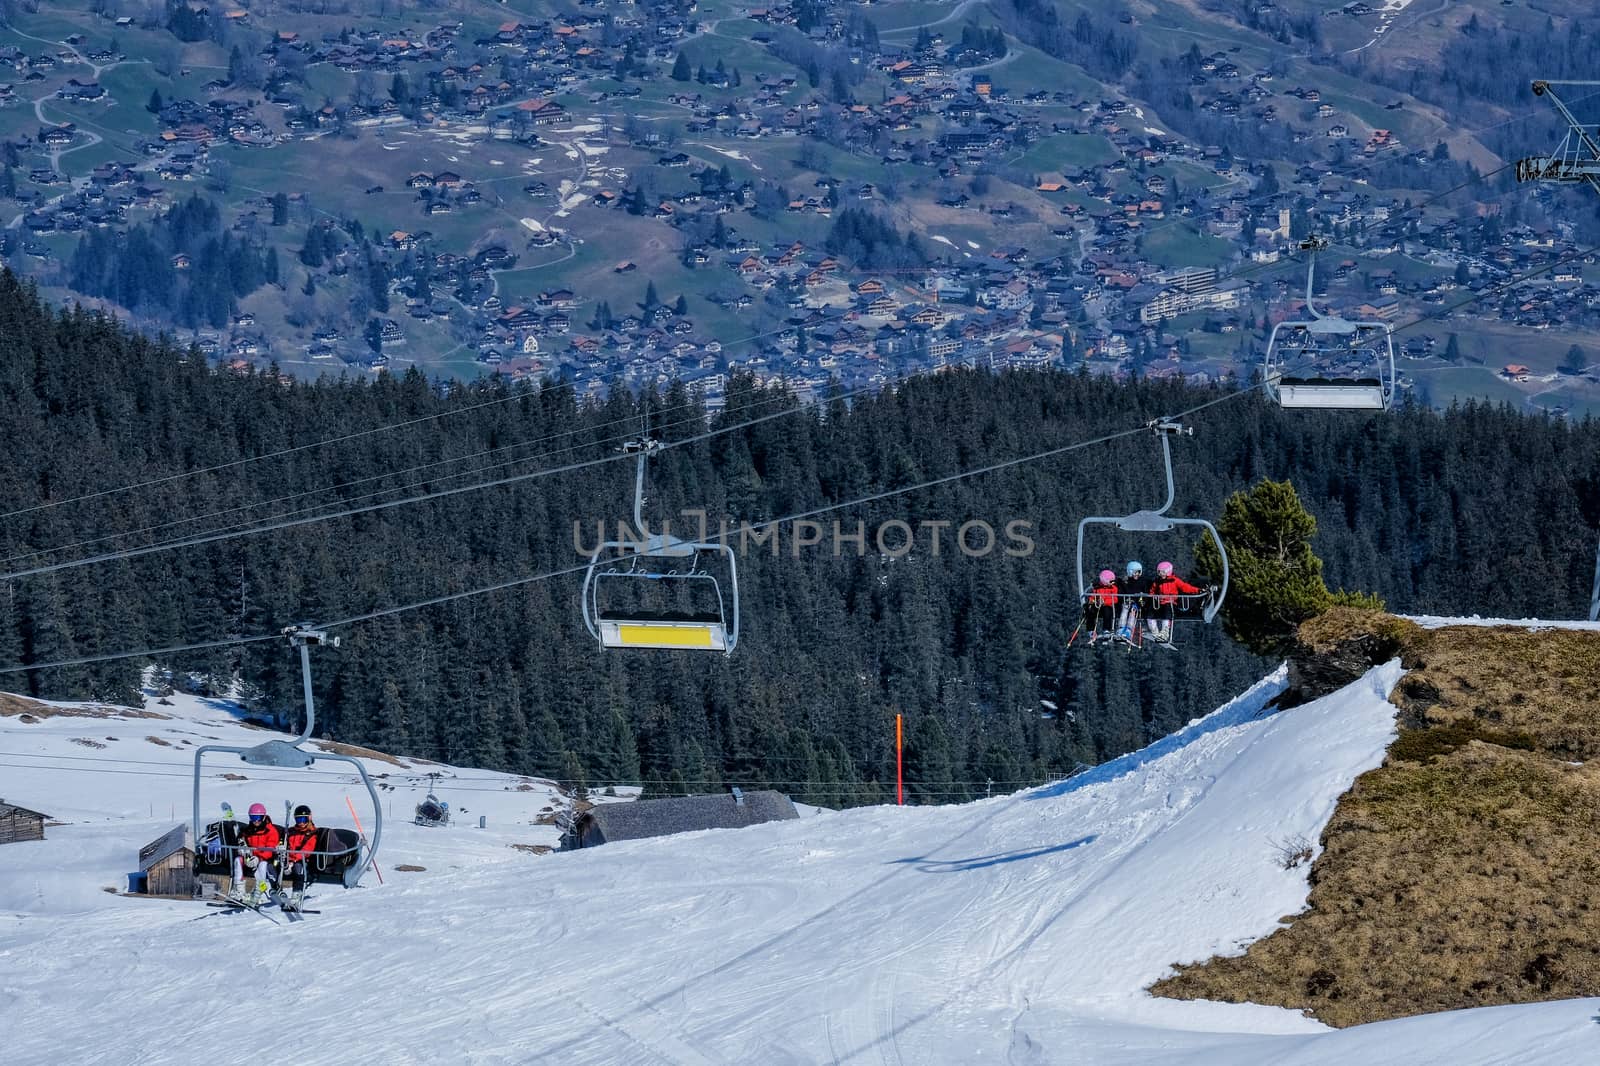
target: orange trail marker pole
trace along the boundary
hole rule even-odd
[[[358,832],[364,837],[364,829],[357,813],[348,795],[346,795],[346,803],[358,828]],[[384,883],[381,872],[373,858],[372,867],[379,879],[380,885]]]
[[[903,728],[902,715],[896,714],[896,750],[897,772],[897,805],[903,805],[904,801],[903,784]]]

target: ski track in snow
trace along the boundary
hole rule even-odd
[[[1281,714],[1264,709],[1286,682],[1282,668],[1230,703],[1148,747],[1051,786],[954,807],[874,807],[533,858],[506,845],[553,837],[554,829],[527,824],[552,793],[513,791],[517,778],[465,770],[456,796],[447,777],[437,791],[471,812],[443,830],[397,824],[421,796],[414,777],[438,766],[371,764],[402,785],[378,860],[388,881],[349,892],[317,885],[314,916],[277,927],[248,912],[197,920],[197,904],[123,898],[101,891],[134,867],[137,848],[170,824],[149,809],[188,804],[187,779],[8,770],[6,796],[72,823],[49,828],[47,841],[7,845],[0,887],[0,999],[9,1066],[62,1062],[62,1033],[72,1032],[74,1061],[189,1062],[200,1048],[209,1059],[251,1059],[263,1045],[260,1027],[240,1023],[252,999],[293,1009],[296,1063],[347,1061],[601,1064],[1018,1063],[1122,1066],[1575,1063],[1592,1053],[1597,999],[1461,1012],[1336,1031],[1277,1007],[1157,1000],[1142,990],[1177,963],[1240,950],[1306,904],[1306,868],[1282,870],[1274,842],[1299,834],[1315,840],[1352,778],[1379,763],[1394,733],[1394,708],[1385,697],[1402,673],[1393,662],[1330,697]],[[0,717],[2,749],[49,754],[58,766],[93,766],[96,754],[70,740],[118,735],[101,757],[143,762],[104,768],[182,770],[191,757],[179,741],[244,732],[181,699],[170,720]],[[347,775],[332,774],[312,804],[341,815]],[[239,806],[270,785],[207,781]]]

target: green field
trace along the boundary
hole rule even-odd
[[[1197,230],[1187,222],[1172,224],[1159,221],[1140,241],[1140,253],[1155,263],[1165,268],[1220,265],[1231,259],[1234,249],[1230,243]]]
[[[1119,151],[1103,136],[1096,134],[1082,134],[1066,133],[1047,137],[1030,146],[1027,151],[1014,161],[1013,166],[1035,173],[1056,174],[1102,165],[1120,157]]]

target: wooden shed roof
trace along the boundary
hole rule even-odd
[[[0,800],[0,817],[18,813],[32,815],[44,819],[49,819],[48,815],[10,803]]]
[[[586,824],[597,827],[607,842],[654,837],[712,828],[739,828],[774,820],[794,819],[799,815],[788,797],[775,790],[743,792],[742,804],[731,793],[604,804],[593,808],[580,817],[573,830],[580,835]]]

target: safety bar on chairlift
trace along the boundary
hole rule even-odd
[[[1310,321],[1286,321],[1275,324],[1270,334],[1267,351],[1269,358],[1277,353],[1279,331],[1285,327],[1302,330],[1313,335],[1353,335],[1363,328],[1384,330],[1385,352],[1379,356],[1380,368],[1379,379],[1384,409],[1388,408],[1392,401],[1397,379],[1391,327],[1388,323],[1351,320],[1319,311],[1314,302],[1314,273],[1317,253],[1330,245],[1325,238],[1314,235],[1301,242],[1301,249],[1309,251],[1305,300],[1306,308],[1311,317]],[[1282,376],[1280,360],[1264,376],[1263,385],[1276,396]],[[1386,378],[1381,369],[1383,361],[1387,362],[1388,373]]]
[[[676,538],[665,532],[649,534],[642,515],[644,478],[647,458],[661,448],[659,442],[649,437],[623,444],[623,450],[637,455],[633,514],[635,531],[639,533],[642,541],[606,541],[598,546],[586,570],[580,605],[585,628],[598,642],[602,639],[599,629],[598,578],[628,576],[621,573],[600,571],[603,555],[608,551],[621,550],[627,554],[604,559],[608,566],[631,556],[635,558],[692,557],[702,551],[721,553],[727,559],[732,607],[731,626],[725,626],[726,640],[725,654],[731,654],[739,638],[739,607],[737,561],[733,549],[726,543],[691,542]],[[712,581],[718,600],[719,617],[727,617],[719,581],[710,575],[691,574],[654,575],[682,579],[700,576]]]
[[[343,877],[346,887],[354,887],[372,864],[381,839],[382,825],[382,806],[376,789],[364,766],[355,757],[332,753],[313,754],[298,747],[311,736],[315,720],[315,710],[312,690],[309,645],[324,643],[337,646],[339,638],[330,638],[323,632],[303,626],[291,626],[283,634],[300,651],[306,719],[301,733],[292,741],[270,740],[251,747],[227,745],[204,745],[196,749],[193,791],[193,833],[197,854],[201,843],[200,795],[203,756],[209,752],[238,754],[246,764],[300,769],[319,761],[337,761],[349,763],[355,767],[371,799],[374,815],[373,833],[364,858]],[[348,851],[330,852],[312,850],[311,855],[344,855]]]
[[[608,541],[599,546],[587,569],[580,601],[583,622],[587,631],[597,641],[601,640],[599,626],[602,621],[619,621],[619,619],[602,619],[598,601],[599,581],[608,578],[645,577],[674,580],[709,580],[717,596],[719,617],[727,619],[725,653],[731,653],[737,643],[740,623],[740,606],[738,592],[738,571],[735,551],[727,544],[682,541],[663,534],[654,534],[641,544],[623,541]],[[720,553],[726,558],[729,578],[729,597],[725,602],[720,583],[715,576],[705,573],[680,573],[656,574],[601,570],[601,564],[612,565],[631,557],[635,559],[670,557],[667,552],[689,556],[703,551]],[[602,559],[607,550],[622,550],[630,554]],[[731,613],[726,607],[731,601]]]
[[[1179,525],[1199,526],[1207,531],[1218,550],[1222,565],[1222,581],[1218,593],[1203,612],[1203,620],[1208,623],[1214,619],[1225,599],[1230,579],[1230,569],[1225,545],[1213,525],[1204,519],[1170,517],[1165,513],[1174,502],[1175,494],[1169,439],[1172,434],[1185,432],[1182,427],[1166,418],[1150,424],[1162,443],[1167,496],[1160,508],[1143,510],[1127,516],[1091,516],[1081,519],[1078,525],[1076,567],[1080,603],[1089,595],[1084,582],[1085,571],[1083,558],[1086,526],[1093,524],[1108,524],[1127,532],[1167,532]]]

